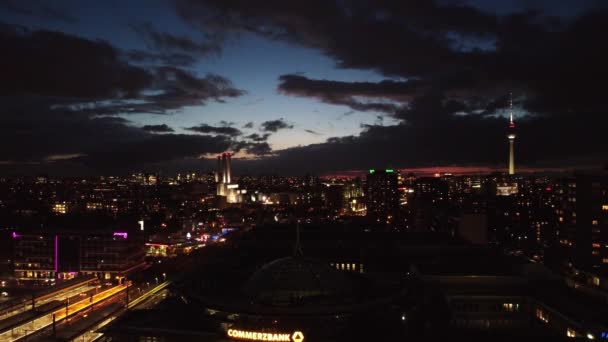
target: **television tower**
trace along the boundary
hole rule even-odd
[[[514,150],[514,141],[516,137],[515,128],[515,124],[513,118],[513,106],[512,93],[510,93],[510,121],[509,123],[507,137],[509,141],[509,170],[508,175],[514,175],[515,171]]]

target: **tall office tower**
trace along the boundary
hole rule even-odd
[[[515,128],[515,124],[513,118],[513,105],[512,96],[511,94],[510,103],[510,124],[509,122],[507,137],[509,141],[509,175],[514,175],[515,171],[514,150],[514,142],[516,137]]]
[[[376,219],[380,222],[386,221],[388,223],[392,222],[398,212],[399,205],[398,178],[396,173],[392,169],[380,170],[371,169],[367,177],[365,191],[365,195],[367,207],[367,216]]]

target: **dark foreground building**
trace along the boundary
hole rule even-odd
[[[54,279],[70,279],[80,275],[93,275],[102,280],[111,281],[119,281],[129,274],[145,266],[144,257],[143,238],[132,232],[109,229],[77,230],[47,229],[12,233],[14,244],[14,273],[17,280],[39,282]]]
[[[177,282],[173,290],[175,296],[156,309],[135,311],[124,316],[104,330],[105,337],[120,341],[236,341],[240,340],[275,341],[367,341],[426,340],[511,341],[515,338],[559,341],[572,338],[599,339],[608,332],[607,311],[604,306],[569,288],[540,265],[509,256],[489,247],[471,245],[446,235],[436,234],[371,232],[362,228],[340,226],[304,227],[301,235],[305,253],[293,252],[294,227],[276,225],[257,228],[231,240],[228,245],[204,250],[196,271]]]

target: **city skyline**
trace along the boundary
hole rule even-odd
[[[608,143],[603,132],[607,125],[600,82],[607,73],[605,49],[599,46],[608,16],[606,5],[596,1],[565,1],[557,5],[549,1],[429,1],[335,3],[329,2],[254,3],[234,1],[170,0],[86,3],[65,0],[51,3],[10,1],[0,4],[0,42],[4,47],[1,122],[0,174],[100,175],[105,174],[127,174],[134,171],[173,173],[194,170],[213,171],[217,154],[232,152],[236,174],[350,174],[375,166],[465,174],[508,170],[506,135],[510,112],[509,92],[513,93],[513,111],[517,123],[516,172],[557,171],[605,166]]]

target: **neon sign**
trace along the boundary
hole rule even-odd
[[[259,331],[248,331],[233,329],[228,329],[227,334],[230,337],[234,339],[246,340],[257,341],[274,341],[297,342],[304,342],[304,336],[302,332],[296,331],[291,334],[287,333],[257,332]]]
[[[126,232],[114,232],[113,235],[115,237],[122,237],[123,239],[127,239],[128,235],[128,233]]]

